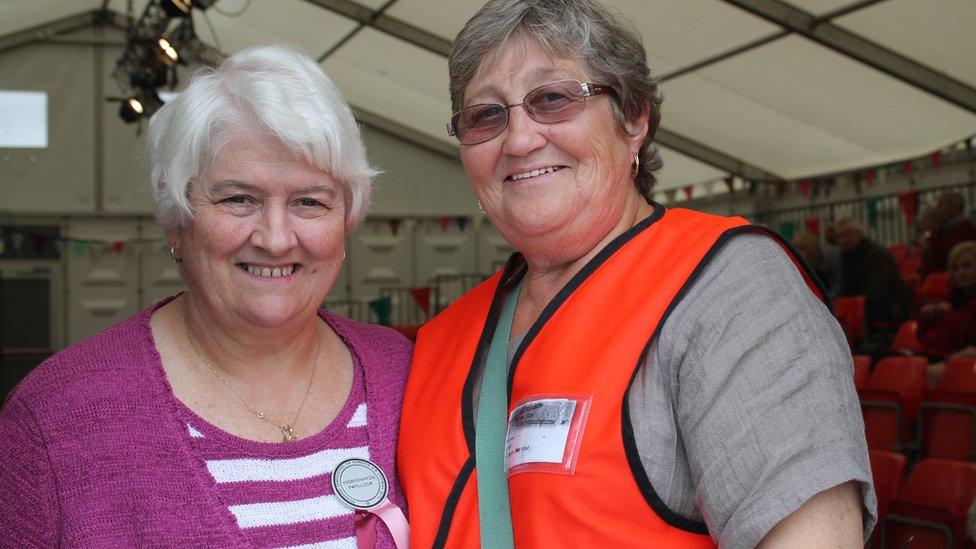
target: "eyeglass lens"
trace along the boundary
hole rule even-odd
[[[579,114],[584,108],[586,95],[580,82],[572,80],[547,84],[528,92],[521,103],[509,106],[501,104],[483,104],[470,106],[455,114],[452,121],[457,137],[461,144],[472,145],[487,141],[501,134],[508,125],[510,109],[521,104],[528,116],[537,122],[549,124],[566,120]]]

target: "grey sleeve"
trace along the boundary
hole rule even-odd
[[[713,538],[723,547],[752,547],[758,544],[771,528],[819,492],[853,479],[861,484],[865,538],[878,519],[861,413],[853,385],[850,354],[842,332],[826,306],[813,295],[783,250],[769,237],[747,233],[730,239],[703,270],[667,320],[657,341],[652,347],[646,368],[660,368],[654,377],[667,381],[667,389],[677,441],[672,470],[663,474],[668,483],[679,482],[682,471],[690,477],[689,491]],[[652,483],[663,477],[661,471],[649,471]]]

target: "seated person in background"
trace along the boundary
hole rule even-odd
[[[924,304],[919,311],[919,341],[926,354],[946,360],[960,356],[976,356],[976,275],[976,241],[967,241],[956,245],[949,254],[949,272],[953,289],[949,302],[942,301]]]
[[[910,317],[912,302],[910,290],[901,277],[897,265],[891,252],[868,239],[857,221],[848,218],[838,221],[835,227],[838,244],[841,248],[842,278],[841,296],[865,296],[865,315],[868,326],[868,340],[863,351],[869,353],[874,349],[880,349],[890,345],[892,336],[899,324]]]
[[[954,191],[946,191],[939,196],[936,206],[936,219],[937,225],[922,242],[923,253],[922,258],[922,267],[923,275],[947,270],[947,260],[949,252],[956,244],[966,241],[976,240],[976,224],[964,215],[965,203],[961,194]]]
[[[797,235],[793,238],[792,243],[806,261],[817,276],[823,283],[831,294],[833,293],[835,282],[827,264],[826,259],[820,245],[819,237],[810,233],[802,233]]]

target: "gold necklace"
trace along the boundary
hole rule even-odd
[[[313,363],[308,383],[301,403],[291,422],[284,424],[279,424],[269,419],[266,415],[252,407],[246,400],[227,380],[223,378],[203,355],[189,331],[186,320],[186,298],[184,295],[183,312],[185,334],[199,360],[204,364],[212,375],[234,394],[243,405],[260,420],[276,427],[281,430],[283,437],[283,442],[293,442],[297,440],[294,430],[294,426],[299,417],[308,397],[313,380],[321,343],[321,337],[316,336],[316,348],[313,357]]]

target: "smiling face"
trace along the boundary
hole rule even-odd
[[[613,113],[612,94],[587,97],[584,111],[574,118],[553,124],[544,124],[532,120],[521,106],[511,107],[509,125],[501,135],[483,143],[461,147],[461,160],[477,195],[493,225],[518,249],[530,259],[533,252],[564,252],[569,256],[586,254],[620,223],[625,211],[643,202],[634,185],[631,170],[634,154],[639,149],[646,130],[646,115],[627,125],[629,137],[620,132]],[[534,41],[517,38],[511,39],[493,64],[481,67],[466,89],[463,106],[485,103],[519,104],[528,92],[550,82],[570,79],[592,82],[578,60],[551,58]]]
[[[230,140],[219,153],[215,165],[202,176],[207,192],[197,183],[189,184],[190,200],[194,208],[194,217],[187,227],[168,235],[184,259],[182,269],[192,297],[212,314],[220,315],[232,324],[244,322],[254,326],[269,327],[282,326],[286,321],[312,317],[336,280],[344,254],[344,226],[345,216],[342,184],[327,174],[310,166],[275,138],[248,131]]]

